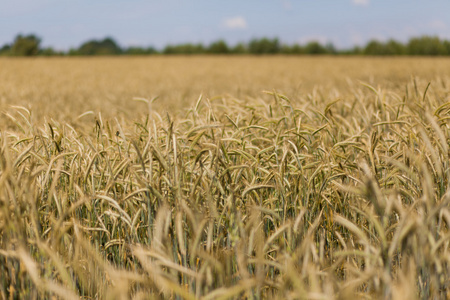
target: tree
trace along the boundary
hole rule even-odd
[[[406,54],[406,47],[401,43],[392,39],[390,39],[385,45],[385,53],[388,55],[402,55]]]
[[[124,54],[131,55],[144,55],[157,54],[158,52],[155,48],[151,47],[146,48],[136,47],[130,47],[125,50],[124,49]]]
[[[328,52],[327,48],[321,45],[319,42],[315,41],[310,41],[305,47],[305,53],[314,55],[321,54],[327,54]]]
[[[304,54],[305,52],[304,46],[303,48],[302,46],[298,44],[294,44],[291,48],[291,50],[290,48],[292,54]]]
[[[47,56],[51,56],[62,55],[62,53],[60,52],[55,51],[52,47],[48,47],[43,49],[42,48],[39,52],[39,55]]]
[[[329,42],[327,42],[325,46],[326,52],[328,54],[338,54],[338,50],[336,48],[333,43]]]
[[[364,54],[367,55],[384,55],[385,48],[383,43],[377,40],[371,40],[366,46],[363,51]]]
[[[1,49],[0,47],[0,55],[6,55],[10,54],[10,52],[11,46],[9,44],[5,44]]]
[[[202,44],[195,44],[185,43],[187,44],[173,45],[169,45],[164,48],[163,53],[166,54],[201,54],[205,52],[205,50]]]
[[[444,43],[443,44],[446,49],[447,54],[450,55],[450,41],[446,40],[442,42]]]
[[[271,39],[265,38],[261,38],[263,39],[255,39],[251,40],[249,44],[248,49],[251,54],[275,54],[280,53],[281,47],[281,46],[278,39],[277,38]]]
[[[15,39],[10,51],[12,55],[19,56],[32,56],[37,55],[39,51],[39,47],[41,40],[36,36],[32,34],[25,36],[23,36],[19,34]]]
[[[348,54],[359,55],[363,54],[363,50],[361,46],[354,46],[350,51]]]
[[[406,53],[406,50],[404,45],[392,39],[385,43],[375,40],[371,40],[366,46],[364,50],[364,54],[369,55],[402,55]]]
[[[103,40],[99,41],[100,40],[91,40],[83,43],[77,51],[78,55],[114,55],[121,54],[122,50],[112,38],[108,37]]]
[[[244,54],[248,53],[246,45],[243,43],[238,43],[238,44],[234,46],[231,50],[231,53],[234,54]]]
[[[283,44],[280,49],[280,53],[282,54],[293,55],[305,54],[305,48],[298,44],[289,45],[287,44]]]
[[[450,54],[447,49],[444,43],[440,41],[441,40],[437,37],[424,36],[417,38],[413,38],[408,42],[407,49],[408,54],[413,55],[433,55],[431,56],[440,55],[445,55]]]
[[[72,48],[71,47],[67,53],[67,55],[72,56],[74,56],[79,55],[78,50],[79,49]]]
[[[224,40],[219,40],[210,44],[207,50],[208,53],[215,54],[227,54],[231,51],[230,50],[227,44]]]

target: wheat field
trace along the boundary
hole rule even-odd
[[[450,59],[438,58],[286,57],[194,57],[0,59],[0,299],[407,299],[449,299],[450,229]]]

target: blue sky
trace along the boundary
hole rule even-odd
[[[77,46],[89,39],[111,36],[123,46],[153,46],[160,48],[170,43],[199,42],[206,44],[219,39],[224,39],[231,44],[259,37],[277,37],[284,43],[304,43],[311,40],[334,43],[339,49],[362,44],[373,38],[384,40],[391,38],[404,41],[413,36],[428,34],[450,39],[450,0],[444,0],[315,0],[230,0],[226,1],[208,0],[164,0],[156,1],[146,0],[0,0],[0,45],[11,42],[18,33],[35,33],[41,37],[43,46],[51,46],[63,50]]]

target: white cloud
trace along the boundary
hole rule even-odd
[[[241,16],[238,16],[230,18],[224,20],[223,25],[225,28],[230,29],[245,29],[248,27],[245,18]]]
[[[361,6],[365,6],[369,5],[370,1],[371,0],[352,0],[352,3],[355,5]]]

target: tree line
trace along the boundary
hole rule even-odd
[[[397,55],[418,55],[439,56],[450,55],[450,41],[441,39],[435,36],[424,36],[411,38],[408,42],[404,43],[391,39],[387,41],[371,40],[364,46],[357,46],[349,49],[337,50],[332,43],[323,44],[314,40],[303,45],[297,44],[283,44],[276,38],[255,38],[246,43],[239,43],[233,46],[229,45],[223,40],[219,40],[206,45],[199,43],[189,43],[168,45],[160,50],[153,47],[121,47],[112,37],[107,37],[101,40],[90,40],[83,43],[77,48],[70,49],[66,51],[57,51],[51,47],[41,48],[41,38],[33,34],[25,35],[18,34],[12,43],[3,45],[0,49],[0,55],[7,56],[66,56],[115,55],[148,55],[161,54],[172,55],[181,54],[185,55],[196,54],[241,54],[264,55],[276,54],[295,55],[370,55],[378,56]]]

